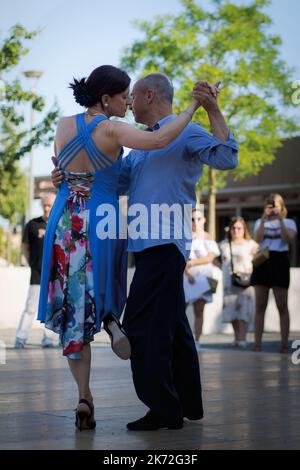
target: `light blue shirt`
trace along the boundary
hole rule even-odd
[[[132,150],[127,157],[123,157],[119,186],[119,194],[126,194],[129,190],[129,198],[128,205],[129,211],[142,204],[147,210],[148,218],[152,208],[165,203],[170,206],[174,204],[182,209],[182,218],[184,205],[190,205],[190,208],[195,207],[196,201],[195,186],[202,174],[204,163],[215,169],[226,170],[235,168],[238,163],[238,146],[231,132],[227,141],[223,143],[203,129],[201,125],[191,122],[183,131],[178,138],[162,149],[146,151],[140,150]],[[128,252],[138,252],[154,246],[170,243],[175,243],[185,258],[188,259],[191,245],[191,231],[189,230],[178,238],[172,229],[169,234],[162,234],[163,216],[151,226],[149,219],[144,223],[147,216],[144,212],[140,213],[133,210],[134,216],[128,216],[128,227],[138,217],[142,222],[138,228],[141,236],[135,240],[128,231]],[[163,119],[154,127],[154,131],[168,122],[176,118],[175,114]],[[174,229],[175,215],[170,227]],[[191,220],[191,211],[189,216]]]

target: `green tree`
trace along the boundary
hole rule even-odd
[[[280,57],[281,38],[269,33],[270,19],[264,8],[270,4],[270,0],[251,0],[242,4],[227,0],[212,0],[212,8],[206,10],[194,0],[181,0],[183,8],[181,14],[156,17],[153,22],[143,21],[135,22],[136,27],[142,32],[142,37],[125,50],[121,63],[126,70],[140,76],[153,72],[164,72],[172,79],[177,90],[175,103],[175,112],[186,105],[194,80],[207,80],[214,84],[218,79],[223,81],[223,90],[219,98],[220,106],[230,126],[234,131],[240,145],[239,166],[232,173],[237,180],[251,174],[257,174],[264,165],[272,163],[276,151],[281,145],[281,139],[291,135],[299,129],[294,120],[288,117],[286,112],[292,105],[291,100],[292,72]],[[224,186],[227,174],[206,168],[199,184],[200,190],[208,188],[210,193],[209,212],[210,233],[215,234],[215,218],[214,209],[216,188]],[[209,126],[206,114],[200,110],[195,118],[205,126]]]
[[[38,112],[42,112],[45,107],[45,102],[43,98],[32,91],[27,91],[23,90],[19,80],[16,78],[12,80],[10,78],[14,69],[19,63],[23,56],[27,54],[29,50],[25,45],[26,42],[35,38],[38,33],[37,31],[31,32],[28,31],[22,26],[18,24],[11,28],[9,35],[0,45],[0,126],[1,130],[0,139],[0,193],[5,194],[5,188],[2,183],[5,179],[5,175],[8,175],[12,183],[14,178],[18,179],[18,167],[16,164],[23,156],[30,152],[33,147],[39,145],[48,145],[53,141],[54,135],[54,128],[57,122],[59,111],[56,105],[50,110],[38,124],[31,129],[24,129],[24,115],[22,107],[27,103],[31,104],[32,108]]]
[[[16,163],[14,170],[14,177],[12,181],[8,172],[4,172],[1,183],[2,189],[2,193],[0,193],[0,212],[1,216],[7,220],[10,224],[15,225],[21,222],[21,220],[26,209],[27,184],[28,177],[20,170]]]
[[[0,193],[0,213],[2,217],[8,221],[7,238],[5,245],[6,248],[4,257],[6,258],[9,264],[12,262],[17,262],[19,257],[19,250],[13,250],[12,245],[12,241],[13,227],[22,222],[22,219],[26,209],[27,193],[28,190],[27,185],[28,178],[19,168],[17,164],[14,165],[14,177],[12,180],[9,172],[3,172],[1,183],[2,189]]]

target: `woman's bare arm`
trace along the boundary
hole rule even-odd
[[[184,111],[178,115],[175,119],[168,123],[158,130],[152,133],[136,129],[130,125],[120,122],[110,122],[106,124],[106,135],[110,138],[114,139],[118,146],[125,146],[134,149],[148,150],[153,149],[159,149],[164,147],[177,137],[191,120],[194,113],[200,105],[200,102],[194,100],[192,104]]]

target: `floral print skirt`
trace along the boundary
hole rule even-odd
[[[66,206],[57,226],[55,234],[52,256],[46,317],[45,326],[60,335],[60,341],[63,348],[63,354],[71,359],[79,359],[81,356],[80,352],[85,344],[91,342],[96,331],[96,310],[94,293],[92,259],[88,235],[89,231],[89,210],[79,203],[69,201]]]

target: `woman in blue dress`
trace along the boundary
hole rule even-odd
[[[102,322],[106,322],[108,330],[118,332],[123,340],[119,322],[126,298],[126,275],[127,269],[126,240],[118,238],[119,228],[119,207],[117,189],[123,151],[123,146],[145,150],[163,147],[176,138],[190,121],[193,114],[200,105],[197,92],[193,92],[192,104],[174,120],[153,133],[139,130],[123,122],[108,120],[112,116],[123,118],[130,103],[129,91],[130,79],[127,73],[115,67],[107,65],[96,68],[87,79],[75,80],[71,85],[76,102],[87,109],[84,113],[62,118],[58,125],[55,141],[55,151],[58,167],[63,171],[64,179],[60,187],[48,221],[44,245],[41,286],[38,318],[48,328],[59,333],[64,355],[68,358],[69,366],[78,387],[79,401],[76,411],[76,426],[80,429],[91,429],[95,427],[93,400],[89,384],[91,357],[90,343],[96,333],[100,331]],[[108,224],[113,230],[102,231],[109,211],[114,220],[108,219]]]

